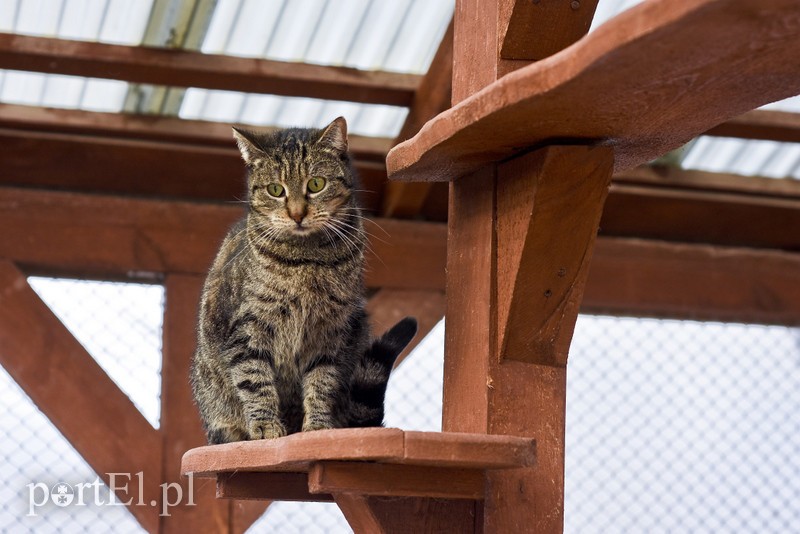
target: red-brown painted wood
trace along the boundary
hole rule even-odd
[[[193,51],[138,46],[134,47],[91,42],[47,38],[0,33],[0,68],[121,80],[131,82],[183,87],[190,87],[295,96],[402,106],[408,105],[419,82],[419,76],[414,75],[268,60],[207,54]]]
[[[724,121],[759,106],[800,93],[800,64],[793,59],[800,56],[800,6],[793,0],[650,0],[630,9],[569,48],[550,58],[512,72],[431,121],[412,139],[392,149],[386,161],[392,179],[424,181],[453,180],[491,162],[499,161],[532,146],[561,138],[614,145],[616,171],[630,168],[659,156]]]
[[[184,454],[182,462],[182,473],[197,476],[213,476],[219,472],[243,471],[264,472],[306,472],[312,463],[322,461],[370,461],[390,464],[472,468],[477,469],[498,469],[532,465],[535,461],[535,442],[530,439],[507,436],[489,436],[478,434],[449,435],[435,432],[414,432],[391,428],[351,428],[299,433],[278,439],[238,442],[192,449]]]
[[[119,500],[138,502],[139,492],[130,490],[137,482],[136,473],[143,472],[141,489],[144,503],[160,503],[161,493],[158,483],[161,477],[162,448],[160,435],[67,329],[28,284],[25,275],[8,260],[0,261],[0,363],[31,399],[105,482],[109,483],[109,473],[129,474],[132,478],[127,480],[122,476],[116,479],[116,486],[128,487],[118,494]],[[129,506],[129,511],[148,532],[157,532],[159,527],[158,506]]]

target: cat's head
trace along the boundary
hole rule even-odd
[[[347,230],[343,226],[357,211],[354,196],[354,176],[347,150],[347,126],[344,117],[339,117],[322,130],[293,128],[266,133],[258,133],[234,127],[234,136],[248,169],[249,204],[251,212],[276,238],[294,239],[323,232],[331,235]]]

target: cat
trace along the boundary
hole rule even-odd
[[[406,317],[380,337],[372,341],[365,308],[364,255],[367,239],[356,197],[356,179],[348,153],[346,120],[340,116],[322,130],[293,128],[262,134],[234,127],[234,136],[248,172],[248,212],[228,233],[209,272],[202,293],[198,324],[198,336],[190,380],[209,444],[281,437],[295,432],[344,427],[382,426],[386,385],[395,360],[417,332],[416,319]]]

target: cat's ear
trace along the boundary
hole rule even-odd
[[[264,156],[264,152],[258,148],[257,143],[255,139],[257,134],[237,127],[232,127],[233,134],[245,163],[250,164],[256,159]]]
[[[323,144],[341,153],[345,153],[348,149],[347,136],[347,125],[344,117],[338,117],[325,128],[320,136],[319,143]]]

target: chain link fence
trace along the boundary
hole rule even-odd
[[[576,327],[568,374],[565,531],[569,533],[664,532],[793,532],[800,523],[800,330],[781,327],[590,316],[581,316]],[[124,506],[60,507],[51,502],[29,514],[29,484],[41,483],[53,490],[59,481],[71,484],[92,482],[98,477],[5,371],[0,369],[0,452],[5,482],[0,488],[0,532],[143,531]],[[35,289],[154,426],[158,427],[160,354],[163,289],[158,286],[38,279],[30,279]],[[387,394],[386,426],[435,431],[440,429],[444,323],[440,323],[393,375]],[[273,503],[248,532],[255,533],[328,533],[351,532],[337,507],[331,503]],[[104,485],[101,500],[111,500]]]

